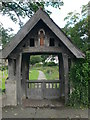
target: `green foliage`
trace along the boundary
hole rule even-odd
[[[31,56],[30,59],[30,64],[32,64],[33,65],[42,61],[42,59],[40,55],[33,55],[35,56]]]
[[[43,65],[39,63],[37,63],[33,66],[36,67],[41,67]]]
[[[84,60],[76,61],[75,61],[76,63],[72,66],[70,71],[70,75],[69,78],[70,76],[70,81],[72,88],[72,93],[70,95],[70,99],[69,104],[72,106],[76,106],[77,104],[82,105],[88,106],[89,101],[88,100],[88,83],[90,79],[89,80],[90,67],[89,69],[90,56],[90,52],[87,52],[86,57]]]
[[[68,16],[64,19],[67,20],[67,24],[65,26],[63,30],[65,31],[69,38],[70,37],[72,41],[72,42],[86,54],[86,56],[84,60],[80,59],[76,60],[74,64],[73,65],[70,70],[70,74],[69,78],[70,80],[70,84],[72,87],[72,92],[69,97],[69,105],[72,106],[80,106],[85,105],[83,106],[88,106],[89,103],[88,98],[89,97],[90,99],[90,95],[88,94],[88,90],[89,84],[88,84],[90,80],[89,77],[90,70],[89,66],[90,58],[89,45],[89,41],[88,24],[88,19],[90,16],[87,15],[88,5],[83,5],[81,11],[81,16],[77,13],[72,12],[68,14]]]
[[[1,66],[0,69],[0,71],[3,71],[8,69],[8,67],[6,66]]]
[[[26,1],[22,2],[21,1],[7,2],[3,1],[2,4],[2,8],[1,6],[0,12],[4,15],[8,15],[12,21],[16,23],[19,22],[20,27],[22,27],[23,23],[21,20],[21,18],[25,18],[27,16],[30,18],[34,13],[35,12],[41,7],[44,9],[45,9],[45,11],[49,14],[51,14],[51,11],[46,10],[45,7],[46,6],[51,6],[56,8],[60,8],[59,9],[61,8],[59,7],[63,5],[63,1],[57,2],[46,2],[43,0],[41,1],[43,2],[37,2],[29,1],[31,2]]]
[[[41,70],[44,72],[44,73],[48,81],[49,80],[58,80],[59,78],[59,73],[58,66],[55,66],[51,67],[43,67],[45,68]]]
[[[73,27],[69,27],[65,26],[64,30],[66,33],[71,39],[74,44],[83,51],[85,52],[88,48],[88,41],[89,43],[88,38],[88,20],[89,19],[85,18],[84,19],[75,24]]]
[[[31,2],[25,1],[23,2],[15,0],[16,1],[11,1],[13,2],[9,1],[8,2],[6,1],[2,1],[2,6],[0,8],[0,12],[2,15],[6,15],[14,22],[19,24],[20,28],[24,25],[23,24],[22,19],[23,19],[27,16],[28,18],[32,18],[31,17],[41,6],[48,14],[52,14],[50,13],[52,12],[45,9],[46,7],[47,5],[47,7],[50,6],[57,8],[61,8],[59,7],[63,5],[63,1],[57,2],[46,2],[42,0],[42,2],[37,2],[29,1]],[[4,29],[2,25],[0,25],[0,35],[2,36],[1,40],[3,41],[0,41],[0,46],[1,44],[3,48],[6,44],[7,43],[9,42],[14,35],[12,35],[9,33],[13,30],[11,28],[9,29]]]
[[[2,91],[3,93],[5,90],[5,82],[8,77],[8,72],[6,68],[5,70],[1,71],[0,69],[0,88]]]
[[[42,63],[43,62],[50,56],[48,55],[41,55],[42,59]]]
[[[53,62],[44,62],[43,66],[55,66],[58,65]]]
[[[29,80],[37,80],[39,75],[39,74],[38,70],[32,69],[29,73]]]
[[[1,45],[3,49],[5,45],[10,41],[13,36],[13,34],[9,34],[10,31],[12,31],[12,29],[4,29],[4,28],[1,24],[0,27],[0,37],[1,35],[0,43],[0,47]]]
[[[33,66],[32,65],[31,70],[38,70],[43,71],[43,72],[45,75],[47,80],[59,80],[59,67],[58,66],[54,66],[50,67],[46,66],[42,67],[44,66],[38,67]]]

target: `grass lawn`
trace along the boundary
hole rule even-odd
[[[58,66],[54,66],[52,67],[31,67],[31,69],[29,73],[29,80],[37,80],[39,75],[39,71],[37,70],[39,70],[43,71],[48,81],[49,80],[54,80],[59,79],[59,75]],[[8,75],[7,70],[3,71],[0,71],[0,90],[2,88],[3,91],[5,88],[5,80],[7,79]]]
[[[5,71],[0,71],[0,89],[4,90],[5,88],[5,80],[7,79],[8,75],[7,70],[3,70]]]
[[[53,80],[57,79],[58,81],[59,77],[59,73],[58,68],[57,66],[52,66],[54,67],[47,67],[44,69],[43,70],[43,71],[46,76],[47,80]]]
[[[4,90],[5,88],[5,80],[7,79],[8,75],[7,70],[3,71],[0,71],[0,89]],[[32,69],[29,73],[29,79],[32,80],[37,80],[39,75],[39,71],[37,70]]]
[[[43,71],[48,81],[49,80],[59,80],[59,70],[58,66],[54,66],[50,67],[41,67],[35,68],[35,69]],[[33,67],[33,69],[34,69],[34,68]]]
[[[39,71],[37,70],[31,69],[33,70],[29,71],[29,80],[37,80],[39,75]]]

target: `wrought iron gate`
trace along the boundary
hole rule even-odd
[[[28,80],[26,83],[26,96],[30,99],[46,99],[44,98],[49,99],[53,99],[60,98],[60,81],[58,80],[32,80],[34,81]]]

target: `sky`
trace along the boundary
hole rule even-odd
[[[54,7],[48,7],[47,9],[51,11],[52,11],[52,13],[50,17],[52,18],[59,27],[63,28],[65,25],[64,18],[68,15],[66,14],[70,12],[77,11],[79,14],[80,12],[80,7],[83,5],[87,4],[89,1],[90,0],[63,0],[64,4],[65,5],[61,7],[61,10],[53,8]],[[17,33],[19,29],[19,25],[14,23],[14,22],[11,21],[9,17],[0,15],[0,23],[2,23],[4,27],[4,28],[8,29],[6,28],[10,28],[14,29],[14,32],[12,33]],[[27,16],[25,20],[24,18],[23,21],[25,24],[28,20]]]

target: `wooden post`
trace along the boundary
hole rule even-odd
[[[17,85],[17,102],[18,104],[22,104],[21,97],[22,92],[21,91],[21,66],[22,58],[22,54],[18,55],[18,56],[16,60],[16,71]]]
[[[26,77],[25,82],[26,86],[25,84],[26,89],[25,87],[26,91],[26,98],[28,98],[27,94],[27,90],[29,86],[27,82],[26,84],[26,80],[29,80],[29,67],[30,55],[27,55],[26,58],[26,63],[25,61],[26,64],[25,69]]]
[[[64,75],[65,88],[65,103],[67,103],[68,99],[69,90],[69,86],[67,85],[69,85],[68,82],[68,73],[69,69],[68,66],[68,55],[66,54],[62,54],[63,62]]]
[[[60,89],[61,97],[65,96],[64,95],[64,86],[65,88],[64,83],[64,74],[63,70],[64,72],[63,66],[63,62],[62,55],[60,55],[58,56],[59,60],[59,75],[60,85]]]
[[[26,80],[29,80],[29,56],[30,55],[26,54],[24,56],[23,54],[22,65],[22,86],[23,96],[27,98],[27,87],[28,87],[26,83]]]
[[[22,88],[23,96],[25,96],[25,57],[22,53]]]
[[[58,55],[59,65],[59,80],[61,80],[61,69],[60,66],[61,68],[60,63],[60,55]]]
[[[58,55],[59,65],[59,75],[60,87],[59,85],[60,89],[60,98],[62,95],[62,83],[61,74],[61,70],[60,61],[61,63],[60,59],[60,55]]]

